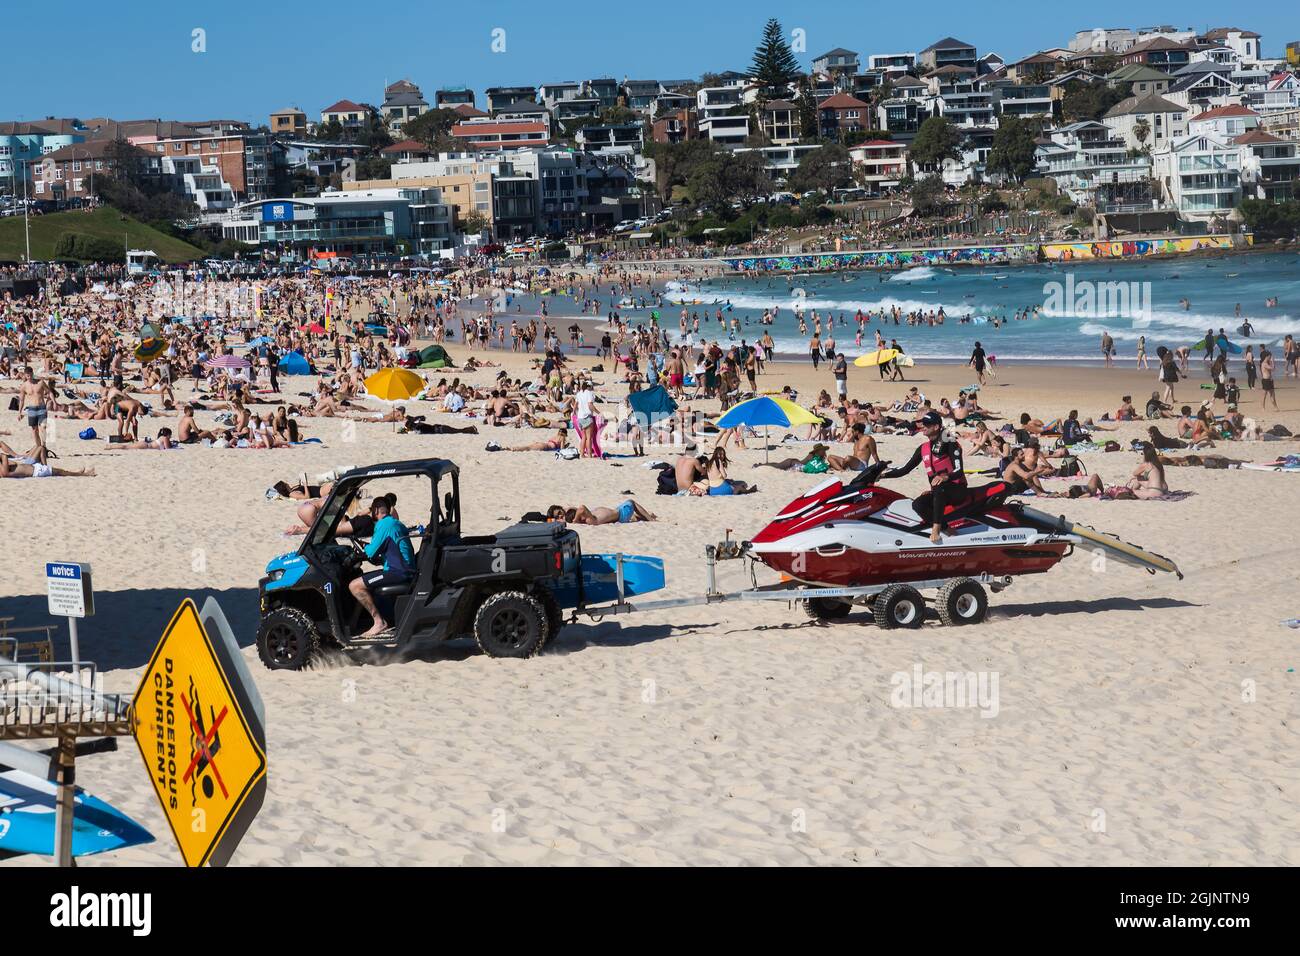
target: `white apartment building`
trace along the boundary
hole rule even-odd
[[[1242,200],[1241,163],[1241,148],[1236,144],[1210,133],[1185,135],[1169,142],[1153,154],[1154,175],[1162,190],[1182,218],[1202,221],[1231,215]]]
[[[1105,114],[1103,121],[1116,138],[1120,139],[1128,148],[1136,150],[1148,148],[1154,151],[1162,148],[1168,143],[1187,134],[1188,109],[1160,96],[1154,94],[1141,97],[1130,97],[1118,104]],[[1145,130],[1145,139],[1141,135]]]

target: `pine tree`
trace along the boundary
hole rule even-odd
[[[800,76],[802,72],[789,45],[784,38],[781,23],[773,18],[768,20],[763,32],[763,38],[754,55],[751,71],[755,79],[763,90],[774,90],[788,85]]]

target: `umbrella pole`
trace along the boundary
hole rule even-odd
[[[765,463],[770,461],[770,445],[768,439],[768,426],[764,425],[764,430]]]

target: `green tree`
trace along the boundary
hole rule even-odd
[[[1102,83],[1092,84],[1076,80],[1067,84],[1061,103],[1062,117],[1069,121],[1100,120],[1109,110],[1128,95],[1126,90]]]
[[[796,101],[799,107],[800,135],[801,141],[805,142],[817,139],[819,135],[819,116],[811,82],[805,78],[800,84],[800,90]]]
[[[374,154],[373,156],[365,156],[358,159],[356,169],[356,176],[358,180],[385,180],[391,177],[392,160]]]
[[[1258,199],[1247,199],[1242,201],[1239,211],[1244,221],[1258,239],[1295,238],[1300,231],[1300,200],[1294,199],[1279,203]]]
[[[697,168],[713,159],[727,155],[724,148],[706,138],[672,143],[662,143],[648,142],[645,147],[645,156],[655,159],[658,188],[663,199],[670,199],[675,186],[686,186]]]
[[[797,168],[790,175],[788,181],[789,188],[794,192],[803,193],[819,190],[829,193],[835,189],[852,185],[852,160],[846,147],[836,144],[828,144],[802,157]]]
[[[1090,72],[1103,77],[1107,76],[1119,68],[1119,61],[1116,55],[1112,53],[1106,53],[1093,60]]]
[[[452,126],[462,121],[463,117],[453,109],[439,108],[428,111],[405,123],[402,130],[404,137],[435,147],[444,137],[448,136]]]
[[[1146,143],[1151,131],[1150,123],[1145,119],[1140,119],[1135,123],[1133,131],[1134,136],[1143,151],[1146,149]]]
[[[916,214],[922,217],[927,217],[942,211],[947,205],[946,189],[941,177],[937,175],[930,175],[915,181],[911,189],[911,199],[913,208]]]
[[[1036,147],[1035,139],[1037,134],[1036,124],[1020,117],[1004,116],[994,136],[988,158],[987,167],[991,172],[1001,173],[1013,179],[1021,185],[1034,168]]]
[[[931,116],[922,123],[909,150],[909,155],[912,161],[920,166],[931,167],[939,166],[946,159],[956,159],[959,155],[960,136],[956,129],[942,116]]]
[[[796,80],[802,72],[789,45],[784,38],[782,27],[778,20],[770,18],[765,25],[762,39],[754,54],[751,73],[758,84],[761,92],[776,91],[787,86]]]
[[[731,204],[736,201],[747,207],[760,196],[770,194],[773,189],[772,181],[764,166],[761,155],[757,153],[744,153],[728,154],[723,150],[698,162],[692,170],[686,184],[695,205],[730,218],[732,214]]]
[[[317,125],[315,131],[315,139],[324,142],[333,142],[335,143],[343,141],[345,137],[345,132],[343,127],[336,118],[332,118],[328,121]]]
[[[488,225],[488,220],[485,215],[477,211],[472,211],[459,224],[462,232],[468,235],[476,235],[482,232]]]

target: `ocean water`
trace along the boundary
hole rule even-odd
[[[828,314],[833,316],[836,346],[851,355],[874,348],[874,329],[918,358],[966,361],[976,340],[1000,360],[1100,362],[1100,337],[1105,330],[1113,337],[1121,360],[1135,356],[1137,338],[1144,335],[1152,361],[1159,344],[1174,348],[1203,340],[1207,329],[1223,329],[1235,344],[1275,345],[1287,332],[1300,337],[1300,254],[1291,252],[1130,262],[1114,261],[986,267],[920,267],[900,272],[774,275],[755,278],[725,277],[687,286],[669,282],[660,324],[675,334],[682,305],[700,314],[702,336],[724,342],[728,334],[715,319],[716,310],[742,318],[740,336],[752,341],[763,333],[760,317],[765,309],[779,309],[770,330],[780,352],[806,353],[808,337],[799,333],[796,309],[802,309],[811,330],[813,309],[822,317],[824,340]],[[900,323],[868,321],[861,349],[854,346],[856,312],[888,311],[896,305],[904,313]],[[942,307],[947,316],[944,325],[907,325],[907,312],[935,312]],[[1236,305],[1255,328],[1250,336],[1240,334]],[[1015,312],[1040,306],[1039,318],[1014,321]],[[624,318],[636,324],[645,312],[628,310]],[[1005,317],[1006,323],[995,329],[988,318]],[[1271,296],[1279,299],[1276,307],[1265,306]]]

